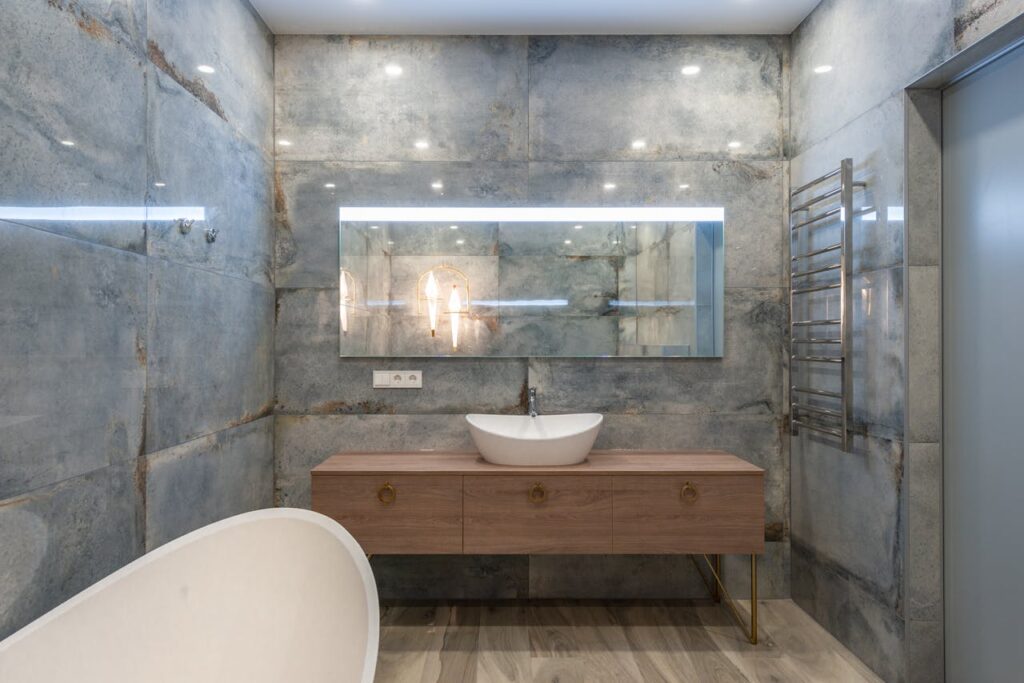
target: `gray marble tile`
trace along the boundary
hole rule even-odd
[[[140,452],[143,436],[143,409],[147,346],[146,315],[146,265],[144,257],[0,221],[0,388],[0,499],[132,459]]]
[[[146,452],[153,452],[266,415],[272,410],[273,384],[273,291],[251,282],[152,258],[150,265],[148,382],[146,426]]]
[[[942,371],[941,274],[939,266],[912,266],[907,269],[908,300],[907,336],[907,440],[922,442],[937,442],[941,440],[942,430]]]
[[[438,556],[376,555],[371,561],[380,599],[387,600],[509,600],[530,598],[529,569],[531,559],[527,556],[476,556],[442,555]]]
[[[144,202],[146,179],[145,129],[145,77],[140,42],[146,19],[142,0],[34,3],[17,0],[4,4],[4,16],[0,26],[0,44],[7,59],[0,73],[0,217],[105,245],[140,252],[145,248],[144,220],[88,221],[83,211],[76,211],[69,218],[55,213],[55,209],[80,206],[136,208],[141,212]],[[41,215],[27,216],[16,208],[51,209]]]
[[[530,384],[538,388],[543,405],[551,412],[586,411],[638,414],[692,414],[723,412],[776,416],[782,408],[782,359],[785,349],[787,314],[784,291],[780,289],[729,289],[725,296],[725,350],[722,359],[601,359],[579,360],[533,358],[530,362]]]
[[[811,547],[803,545],[794,537],[792,548],[792,599],[884,680],[899,683],[906,680],[905,624],[902,618],[889,604],[879,601],[841,568],[819,554]]]
[[[662,160],[694,158],[779,158],[782,154],[786,101],[784,90],[789,45],[784,38],[763,36],[541,36],[530,38],[529,62],[530,108],[530,159],[535,160]],[[687,65],[699,65],[701,72],[693,76],[682,75],[681,68]],[[731,140],[743,143],[738,149],[729,148]],[[644,146],[637,150],[633,142],[643,140]]]
[[[147,117],[150,185],[147,204],[152,207],[203,207],[205,220],[197,221],[189,233],[182,235],[174,221],[153,221],[149,223],[147,250],[150,255],[249,279],[269,286],[272,282],[273,215],[272,210],[272,161],[256,146],[240,136],[163,72],[151,68]],[[209,244],[203,232],[208,229],[218,230],[216,241]]]
[[[943,616],[943,507],[942,450],[940,444],[909,443],[907,453],[908,481],[908,496],[906,592],[907,600],[906,612],[909,619],[932,621],[941,620]]]
[[[523,204],[526,196],[527,166],[521,162],[436,163],[391,163],[290,162],[277,159],[275,185],[276,237],[276,283],[278,287],[326,287],[336,283],[338,274],[338,242],[339,206],[510,206]],[[431,186],[438,182],[443,185],[439,190]]]
[[[953,0],[954,13],[954,37],[956,50],[963,50],[1024,12],[1024,3],[1020,0]]]
[[[942,194],[941,104],[942,100],[941,93],[936,90],[908,90],[903,104],[906,111],[906,149],[907,167],[906,182],[906,261],[908,265],[939,265],[941,256],[942,220],[941,198]]]
[[[278,506],[309,508],[310,504],[310,470],[330,456],[342,452],[357,452],[434,450],[475,451],[463,414],[438,414],[373,415],[361,414],[339,415],[275,415],[275,501]]]
[[[153,64],[254,144],[268,153],[272,153],[274,38],[255,11],[244,1],[184,3],[176,0],[148,0],[148,55]],[[196,70],[201,65],[209,66],[216,70],[211,75]]]
[[[909,620],[906,625],[906,680],[910,683],[940,683],[945,680],[944,655],[944,623],[940,620],[925,621]]]
[[[758,599],[781,599],[790,597],[791,559],[790,543],[787,538],[785,542],[766,542],[764,553],[758,557],[757,575]],[[750,599],[750,565],[749,556],[739,555],[722,556],[722,567],[723,579],[730,594],[737,599]]]
[[[904,116],[903,97],[901,93],[887,99],[879,106],[871,109],[818,143],[808,147],[792,159],[790,166],[790,183],[794,188],[837,168],[843,158],[852,158],[854,163],[854,178],[868,183],[865,189],[854,192],[855,208],[872,207],[874,211],[855,218],[853,238],[853,272],[860,272],[898,265],[903,262],[905,201],[904,182]],[[842,236],[839,222],[817,224],[814,228],[802,228],[799,237],[802,251],[837,243]]]
[[[939,0],[935,2],[852,2],[848,0],[825,0],[805,20],[792,35],[792,119],[793,154],[797,155],[900,91],[913,80],[949,57],[953,51],[953,0]],[[815,73],[813,69],[823,65],[833,66],[828,73]]]
[[[152,550],[184,534],[221,519],[245,512],[273,506],[273,460],[273,416],[267,417],[146,455],[145,496],[146,550]]]
[[[794,439],[792,455],[791,498],[791,524],[794,547],[794,568],[797,543],[813,553],[815,562],[828,564],[873,601],[895,610],[902,598],[902,567],[904,559],[902,529],[903,498],[906,494],[904,449],[902,443],[867,437],[854,437],[852,451],[844,453],[837,448],[833,439],[804,432]],[[830,618],[838,619],[844,609],[843,604],[823,598],[820,609],[830,611]],[[794,569],[794,598],[797,593],[797,577]]]
[[[636,162],[530,162],[528,201],[537,206],[661,206],[724,207],[725,274],[725,287],[778,287],[786,285],[788,229],[784,218],[787,181],[783,162],[721,160],[715,161]],[[605,189],[605,183],[615,184],[614,189]]]
[[[488,160],[525,160],[527,139],[527,38],[522,36],[278,36],[275,45],[276,132],[279,159],[447,161]],[[400,66],[401,75],[388,75],[387,66]],[[425,149],[416,147],[417,140],[427,142]],[[283,147],[282,138],[292,144]]]
[[[142,536],[137,507],[141,502],[135,471],[136,462],[120,463],[0,502],[0,565],[3,569],[3,579],[0,583],[0,640],[6,636],[132,560],[142,552]]]
[[[336,290],[297,289],[277,291],[276,366],[277,412],[282,413],[336,414],[341,413],[423,413],[522,412],[526,377],[526,359],[364,358],[339,358],[338,294]],[[372,369],[419,369],[423,371],[423,388],[416,390],[372,389]],[[425,326],[421,333],[428,338]]]
[[[593,599],[597,600],[646,599],[705,599],[709,594],[688,555],[535,555],[529,558],[529,596],[533,599]]]

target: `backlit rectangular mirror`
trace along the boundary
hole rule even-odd
[[[723,355],[723,262],[724,210],[716,207],[612,208],[487,208],[341,207],[339,230],[339,315],[341,356],[490,356],[613,357],[631,356],[710,357]]]

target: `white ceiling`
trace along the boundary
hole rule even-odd
[[[821,0],[249,0],[275,34],[430,34],[447,35],[518,34],[548,35],[567,34],[789,34]]]

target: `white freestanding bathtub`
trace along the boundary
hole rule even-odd
[[[222,683],[339,682],[370,683],[374,677],[379,635],[379,609],[375,584],[368,561],[354,538],[332,519],[306,510],[279,508],[246,513],[206,526],[144,555],[0,642],[0,680],[4,683],[138,683],[159,682]]]

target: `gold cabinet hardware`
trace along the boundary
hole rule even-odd
[[[396,489],[388,482],[386,482],[383,487],[380,488],[377,493],[377,498],[382,504],[389,505],[395,502],[397,495]]]
[[[680,493],[681,500],[685,503],[694,503],[697,499],[699,495],[698,491],[695,485],[689,481],[686,481],[682,487]]]
[[[546,501],[548,494],[542,483],[536,483],[529,489],[528,496],[529,501],[535,504],[540,504]]]

